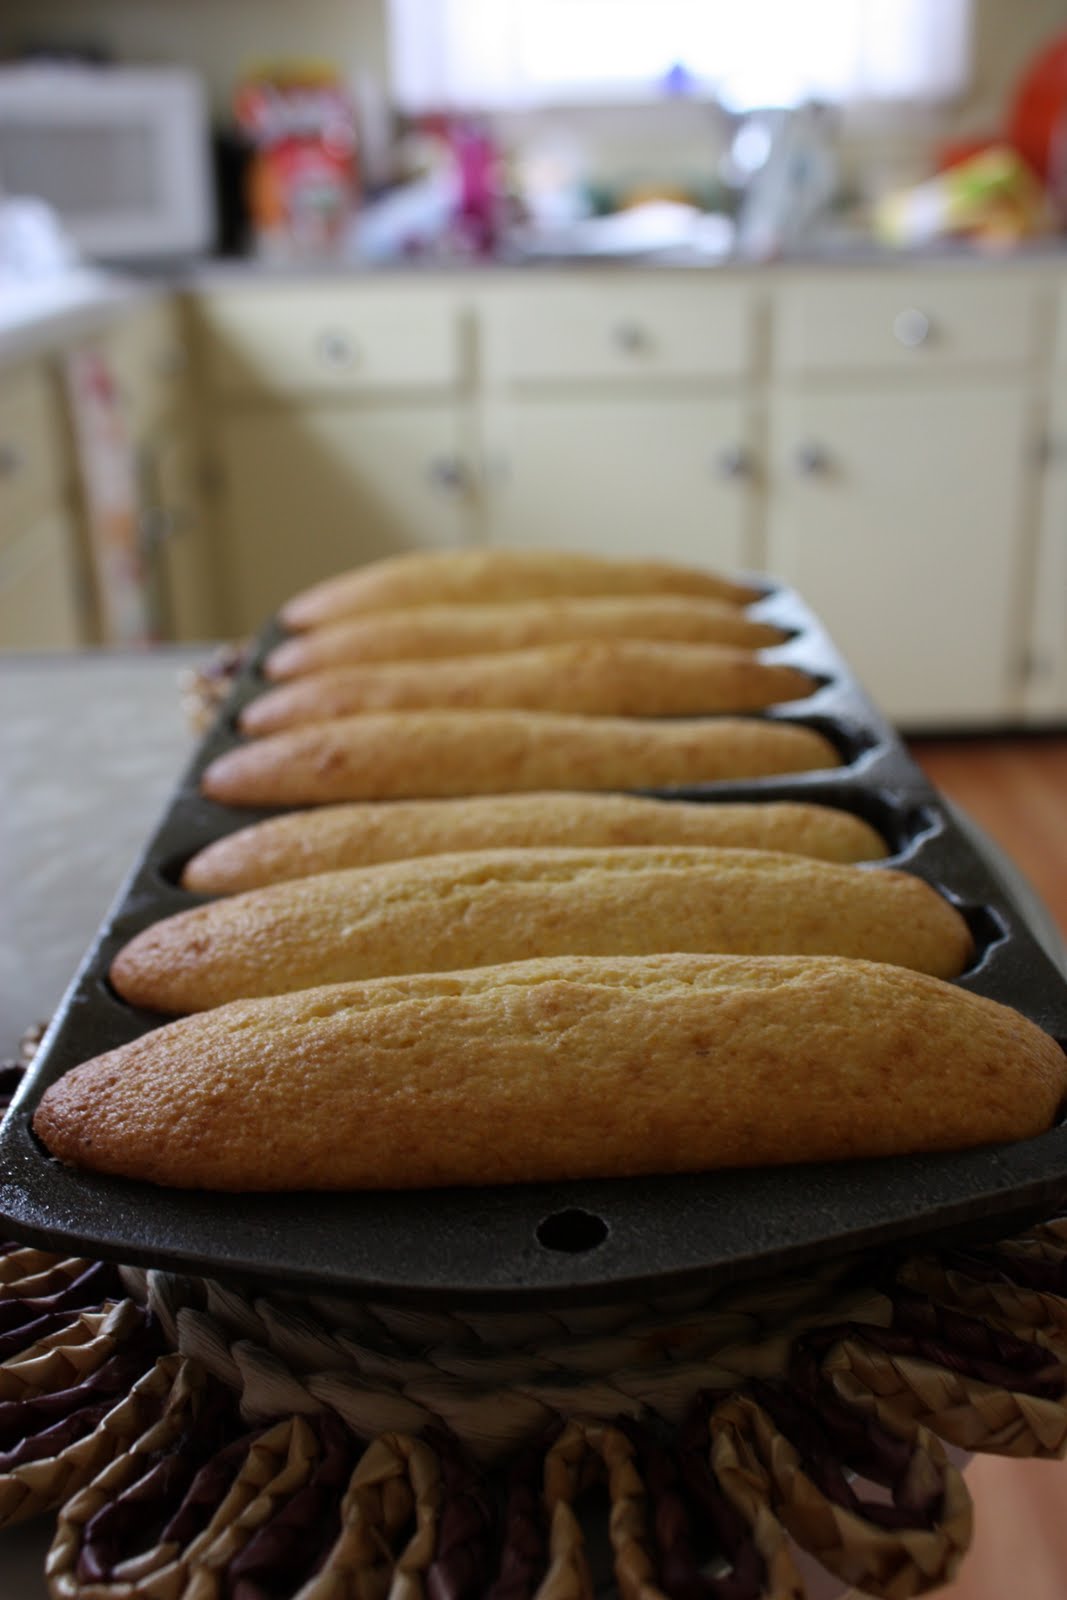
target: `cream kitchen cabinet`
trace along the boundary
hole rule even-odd
[[[824,621],[862,682],[889,716],[910,729],[1018,721],[1023,703],[1031,533],[1028,514],[1040,386],[1039,356],[1048,292],[1026,274],[931,271],[805,278],[782,288],[775,311],[767,514],[768,569],[799,589]]]
[[[86,643],[86,627],[78,576],[77,529],[73,516],[65,509],[53,507],[30,520],[15,538],[5,539],[0,549],[0,650],[75,650]]]
[[[219,571],[211,525],[205,509],[201,447],[198,435],[184,427],[171,431],[163,431],[140,443],[139,456],[143,535],[150,552],[155,575],[156,597],[163,630],[168,639],[184,641],[217,639],[223,630]]]
[[[476,532],[475,499],[468,467],[469,453],[458,409],[446,404],[413,403],[395,407],[311,406],[299,409],[235,411],[222,415],[215,433],[213,458],[220,476],[218,508],[225,524],[223,581],[228,629],[241,632],[257,629],[287,596],[310,583],[360,563],[413,548],[446,548],[471,542]]]
[[[524,393],[578,384],[640,389],[652,384],[691,383],[731,383],[749,377],[754,369],[760,325],[760,298],[751,279],[717,279],[712,276],[633,271],[601,273],[585,271],[562,276],[537,274],[533,279],[492,286],[482,294],[480,321],[484,378],[489,387],[512,387]]]
[[[372,279],[336,284],[254,284],[200,296],[198,309],[203,335],[203,372],[209,387],[222,399],[350,400],[354,397],[404,397],[412,393],[454,392],[463,382],[469,370],[469,325],[464,313],[464,294],[441,277],[428,290],[425,281],[380,282]]]
[[[99,340],[114,380],[132,452],[140,536],[150,583],[154,624],[163,637],[177,641],[216,638],[223,626],[210,525],[203,509],[200,412],[194,401],[190,338],[186,309],[180,301],[157,299],[137,308],[107,331]]]
[[[67,649],[86,644],[90,635],[80,543],[71,508],[71,468],[57,379],[43,359],[0,369],[0,650]]]
[[[674,560],[734,570],[759,565],[757,422],[753,405],[743,397],[658,395],[522,397],[499,401],[488,424],[487,487],[491,541],[503,545],[538,545],[633,556],[659,554]]]
[[[214,420],[209,454],[227,630],[254,630],[290,593],[339,570],[410,548],[446,548],[474,541],[481,535],[479,486],[475,482],[470,319],[463,296],[444,278],[437,283],[364,281],[323,288],[291,283],[208,294],[198,304],[201,368]]]
[[[485,294],[482,319],[483,397],[488,535],[492,543],[558,545],[595,552],[646,555],[652,550],[677,560],[736,568],[759,564],[759,410],[753,392],[758,323],[758,301],[749,284],[642,273],[540,278]]]
[[[85,557],[92,642],[116,645],[153,639],[205,639],[217,637],[222,621],[215,607],[209,531],[201,510],[199,441],[184,316],[176,298],[152,295],[110,311],[101,325],[52,351],[48,359],[63,392],[74,455],[74,500]]]
[[[1038,358],[1043,327],[1040,293],[1030,276],[1009,270],[998,274],[991,268],[973,267],[967,271],[901,269],[844,273],[839,269],[784,285],[776,300],[773,357],[774,375],[787,380],[832,380],[878,375],[883,380],[927,381],[974,373],[1023,368]]]
[[[876,392],[860,389],[778,396],[773,406],[768,547],[769,569],[797,588],[820,616],[861,681],[889,717],[911,728],[1011,721],[1019,714],[1022,580],[1017,539],[1031,428],[1024,385],[1009,381],[974,386],[931,382],[916,392]]]
[[[474,543],[557,546],[769,571],[802,590],[880,704],[907,728],[990,725],[1066,713],[1061,616],[1065,466],[1051,458],[1042,485],[1034,457],[1047,401],[1056,277],[1048,267],[945,266],[702,272],[596,269],[287,280],[224,279],[193,291],[199,412],[212,495],[209,575],[226,633],[255,629],[287,594],[341,568],[399,551]],[[1060,372],[1067,370],[1067,296],[1060,330]],[[191,599],[201,583],[192,566],[182,579]]]

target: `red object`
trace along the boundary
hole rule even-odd
[[[1009,140],[1044,181],[1055,181],[1063,159],[1063,147],[1067,132],[1067,34],[1060,35],[1036,57],[1022,77],[1008,119]]]
[[[945,171],[962,164],[989,149],[995,147],[1003,142],[999,136],[994,134],[989,136],[955,140],[941,147],[937,154],[936,165],[938,171]]]

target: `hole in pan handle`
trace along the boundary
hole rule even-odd
[[[570,1207],[549,1214],[538,1223],[535,1232],[538,1243],[545,1249],[553,1252],[573,1254],[584,1254],[596,1249],[607,1239],[610,1231],[608,1224],[602,1217],[578,1207]]]

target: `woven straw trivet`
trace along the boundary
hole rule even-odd
[[[898,1600],[934,1589],[954,1577],[971,1537],[971,1501],[939,1438],[971,1451],[1058,1456],[1067,1441],[1067,1223],[1056,1221],[994,1246],[910,1257],[875,1277],[868,1257],[838,1261],[806,1275],[671,1302],[517,1313],[425,1311],[317,1298],[246,1296],[216,1283],[124,1268],[116,1271],[9,1245],[0,1262],[0,1521],[54,1509],[59,1519],[47,1571],[52,1593],[64,1600],[573,1600],[593,1595],[603,1565],[623,1600],[741,1600],[804,1594],[793,1551],[797,1545],[849,1585]],[[105,1284],[103,1306],[82,1304]]]

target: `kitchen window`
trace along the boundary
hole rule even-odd
[[[575,0],[389,0],[392,87],[397,104],[409,111],[496,109],[605,102],[637,102],[686,93],[715,98],[734,109],[792,105],[813,99],[839,104],[857,101],[940,101],[960,93],[968,79],[972,0],[749,0]]]

